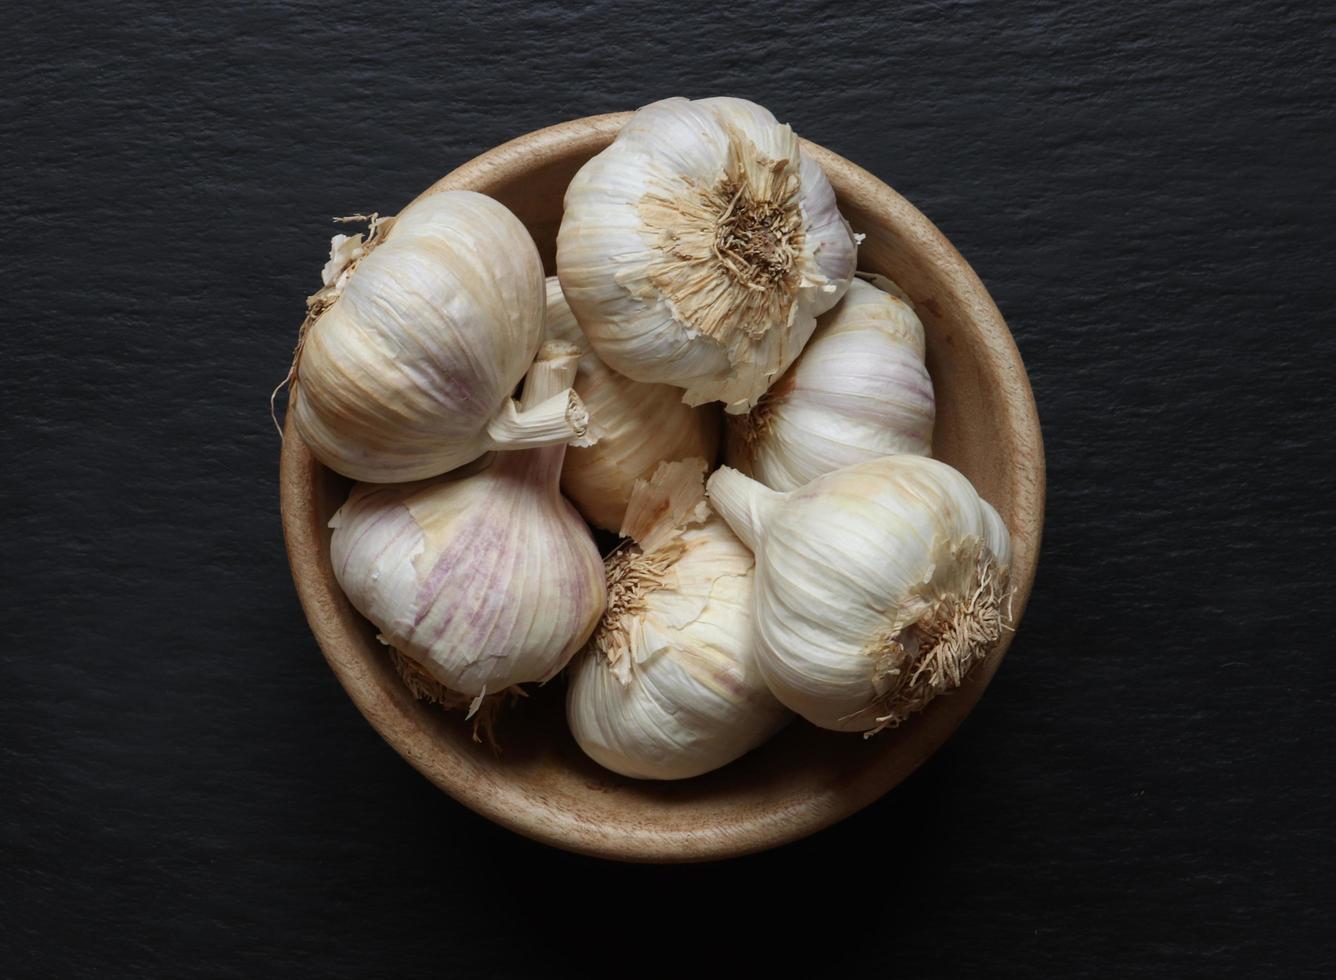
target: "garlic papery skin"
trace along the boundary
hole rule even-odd
[[[486,694],[498,694],[517,684],[551,679],[586,641],[604,609],[605,595],[602,560],[589,528],[559,492],[559,476],[565,445],[519,452],[497,453],[473,466],[431,480],[403,485],[358,484],[332,520],[331,560],[335,576],[354,607],[379,628],[381,639],[427,672],[440,685],[478,704]],[[570,386],[579,353],[568,345],[546,344],[528,374],[521,409],[546,401]]]
[[[589,645],[571,666],[567,703],[568,723],[579,746],[600,765],[628,777],[665,780],[688,778],[722,766],[767,740],[790,716],[767,690],[754,659],[752,617],[753,557],[706,504],[703,491],[704,460],[698,459],[661,464],[650,479],[637,482],[622,532],[633,539],[607,558],[608,609]]]
[[[313,296],[292,372],[291,409],[296,431],[322,463],[353,479],[375,482],[411,481],[449,471],[490,451],[562,443],[582,435],[559,399],[521,414],[510,397],[543,340],[544,276],[537,249],[520,220],[498,202],[478,193],[452,190],[419,198],[395,218],[373,223],[371,238],[337,236],[323,275],[326,287]]]
[[[548,338],[574,343],[583,350],[574,386],[590,417],[588,437],[594,440],[593,446],[568,448],[562,472],[562,492],[592,524],[615,533],[621,528],[635,481],[649,477],[660,462],[699,457],[712,469],[718,453],[722,424],[717,405],[689,406],[681,402],[681,391],[675,387],[637,382],[610,369],[591,350],[565,300],[556,277],[548,277],[546,327]]]
[[[924,363],[924,329],[912,306],[901,297],[855,277],[842,301],[818,320],[818,328],[800,356],[748,414],[728,416],[725,457],[728,464],[778,491],[792,490],[843,466],[902,453],[927,456],[931,453],[935,406],[933,386]]]
[[[802,151],[794,132],[759,105],[736,98],[670,99],[647,105],[632,116],[611,144],[582,167],[567,189],[557,244],[557,269],[566,298],[597,354],[613,369],[635,380],[680,386],[689,405],[722,400],[729,412],[745,412],[799,354],[815,326],[815,319],[841,298],[855,269],[857,239],[838,211],[833,189],[819,166]]]
[[[1011,536],[994,508],[980,498],[966,478],[947,464],[923,456],[899,455],[841,468],[787,494],[774,491],[730,468],[722,466],[709,480],[709,502],[756,553],[755,611],[758,664],[769,688],[782,703],[820,727],[871,733],[896,726],[940,694],[956,688],[997,642],[1006,627]]]

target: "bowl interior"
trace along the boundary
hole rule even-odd
[[[583,755],[567,731],[563,715],[564,682],[560,677],[505,714],[500,755],[472,742],[462,718],[414,700],[398,679],[373,627],[355,612],[338,589],[329,563],[329,518],[346,497],[350,482],[319,465],[289,426],[283,449],[281,487],[285,533],[294,580],[313,631],[332,668],[367,719],[407,760],[442,789],[484,815],[530,837],[571,850],[630,860],[701,860],[752,852],[802,837],[860,809],[898,783],[940,746],[975,704],[1005,652],[1010,634],[955,694],[940,699],[902,728],[868,740],[795,722],[762,748],[717,772],[678,783],[633,781],[604,770]],[[847,220],[866,237],[859,252],[859,269],[889,275],[909,293],[926,328],[928,361],[937,396],[935,455],[960,469],[1005,518],[1014,538],[1014,612],[1018,620],[1033,582],[1042,518],[1044,472],[1038,422],[1025,372],[1004,322],[976,276],[932,224],[884,184],[827,150],[805,143],[830,177]],[[551,274],[564,189],[577,168],[612,139],[624,113],[573,121],[526,135],[471,161],[427,190],[469,189],[492,195],[516,213],[531,231]]]

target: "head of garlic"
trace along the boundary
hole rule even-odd
[[[592,524],[615,533],[621,528],[634,484],[650,476],[659,462],[699,457],[712,467],[718,451],[721,423],[717,405],[692,407],[682,403],[680,389],[635,381],[608,368],[590,348],[565,300],[556,277],[549,277],[547,284],[546,337],[575,344],[583,350],[574,386],[589,415],[589,445],[568,448],[562,472],[562,492]]]
[[[924,329],[909,302],[889,280],[881,280],[885,289],[856,277],[839,304],[820,318],[815,333],[794,365],[779,379],[748,414],[728,416],[726,463],[776,490],[790,491],[843,466],[901,453],[929,456],[935,412],[933,386],[924,364]]]
[[[681,387],[688,405],[722,400],[729,412],[745,412],[798,355],[821,314],[841,298],[855,269],[856,238],[837,209],[834,192],[822,170],[802,149],[793,131],[759,105],[737,98],[669,98],[637,110],[610,145],[581,168],[567,189],[557,245],[557,269],[565,295],[596,352],[609,366],[632,379]]]
[[[841,468],[787,494],[774,491],[730,468],[722,467],[709,479],[709,501],[756,554],[755,614],[758,664],[769,688],[783,704],[823,728],[871,733],[900,723],[941,694],[955,688],[997,642],[1006,624],[1010,535],[994,508],[981,499],[965,477],[945,463],[921,456],[898,455]]]
[[[380,629],[380,638],[427,673],[436,683],[477,705],[486,694],[499,694],[515,685],[552,678],[585,642],[604,611],[605,595],[602,560],[588,527],[559,493],[559,477],[565,445],[496,454],[478,464],[432,480],[400,485],[358,485],[332,520],[331,559],[335,577],[354,606]],[[568,345],[546,344],[527,375],[522,410],[570,387],[579,353]]]
[[[629,777],[663,780],[686,778],[718,768],[762,743],[783,725],[789,715],[765,688],[753,655],[752,603],[753,561],[751,554],[706,504],[703,489],[704,460],[696,459],[662,464],[649,479],[637,482],[622,533],[634,539],[607,558],[608,608],[590,643],[571,668],[566,712],[572,733],[583,750],[602,766]]]
[[[410,481],[447,472],[488,452],[561,443],[580,436],[574,403],[563,393],[521,412],[511,397],[543,340],[544,275],[537,249],[520,220],[497,201],[475,192],[455,191],[432,194],[414,201],[395,218],[374,221],[370,238],[336,236],[323,277],[326,286],[311,298],[292,374],[291,410],[296,431],[320,461],[343,475],[373,483]]]

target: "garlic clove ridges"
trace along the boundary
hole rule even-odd
[[[888,279],[880,287],[856,277],[841,302],[818,320],[818,327],[799,358],[747,415],[729,415],[724,455],[728,464],[776,490],[792,490],[840,467],[900,453],[930,455],[935,411],[933,385],[924,364],[924,330],[911,305]]]
[[[323,464],[353,479],[372,482],[407,482],[449,471],[491,450],[565,442],[580,435],[575,420],[517,418],[509,396],[528,368],[543,339],[544,277],[538,251],[520,220],[498,202],[478,193],[452,190],[421,197],[393,219],[374,221],[371,238],[336,236],[323,277],[327,285],[313,299],[293,368],[290,409],[297,432]],[[511,424],[493,424],[504,415]]]
[[[769,688],[782,703],[822,728],[872,733],[900,724],[936,697],[955,688],[987,655],[1006,628],[1010,537],[1000,517],[960,473],[939,460],[900,454],[842,468],[791,492],[776,492],[730,468],[722,466],[709,480],[710,503],[757,555],[755,601],[758,664]]]
[[[331,558],[336,578],[353,605],[379,628],[382,640],[423,669],[441,686],[470,700],[502,692],[518,684],[546,681],[558,673],[589,636],[603,611],[606,595],[601,556],[586,524],[557,490],[564,445],[518,452],[498,453],[475,465],[435,479],[402,485],[359,484],[332,520]],[[529,373],[522,408],[545,402],[571,384],[579,352],[547,344]]]

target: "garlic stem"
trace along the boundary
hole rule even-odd
[[[519,402],[521,411],[527,411],[571,389],[582,353],[579,347],[569,342],[553,340],[543,344],[525,378],[523,392]]]
[[[720,514],[746,546],[755,553],[763,536],[763,528],[785,495],[768,488],[730,467],[722,466],[710,477],[707,486],[708,499],[716,512]]]
[[[527,410],[521,409],[514,400],[508,400],[487,426],[486,439],[489,450],[521,450],[559,444],[582,435],[587,424],[587,417],[577,396],[572,392],[557,394]]]
[[[583,403],[572,387],[581,352],[573,345],[555,341],[544,344],[526,376],[521,400],[507,399],[487,426],[486,439],[490,450],[513,450],[553,446],[563,447],[568,442],[585,439],[589,420]]]

